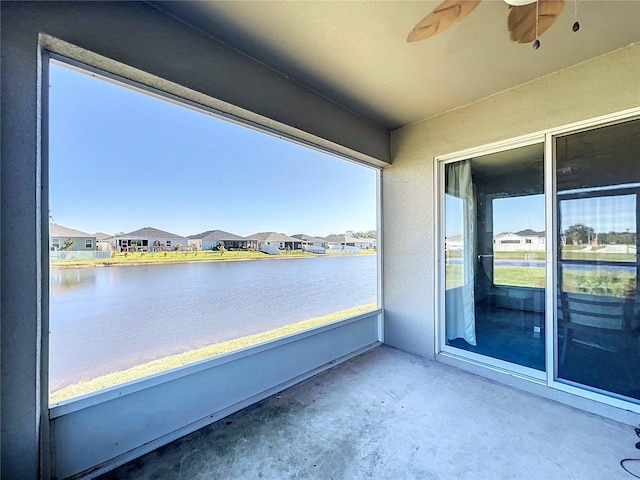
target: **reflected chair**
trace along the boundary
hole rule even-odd
[[[616,297],[568,292],[560,292],[560,298],[562,313],[562,318],[559,323],[559,327],[563,329],[563,339],[560,354],[560,365],[564,364],[569,343],[575,341],[588,346],[616,353],[624,351],[630,346],[632,341],[636,341],[637,334],[631,328],[631,321],[634,301],[630,298]]]

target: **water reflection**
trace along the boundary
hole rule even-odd
[[[52,391],[82,380],[87,380],[157,359],[233,339],[240,338],[353,307],[376,302],[377,294],[377,261],[375,255],[327,257],[236,262],[213,262],[52,270],[50,304],[50,384]]]
[[[50,288],[52,293],[77,289],[96,283],[96,268],[52,268],[50,271]]]

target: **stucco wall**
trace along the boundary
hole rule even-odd
[[[447,113],[392,132],[392,166],[383,169],[384,269],[385,343],[427,357],[434,357],[434,285],[436,273],[434,258],[435,228],[433,177],[433,161],[435,157],[631,108],[640,106],[640,44],[636,44],[528,83]]]

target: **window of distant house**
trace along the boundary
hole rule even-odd
[[[49,83],[49,206],[57,224],[101,239],[100,250],[93,250],[94,241],[87,238],[85,251],[63,258],[51,254],[49,364],[50,402],[54,403],[323,325],[377,309],[377,251],[344,246],[352,237],[376,238],[379,171],[225,120],[217,115],[164,100],[159,92],[152,94],[57,61],[51,61]],[[315,237],[344,236],[338,243],[300,247],[296,234]],[[60,249],[60,239],[52,239],[52,248]],[[88,195],[101,201],[86,203]]]

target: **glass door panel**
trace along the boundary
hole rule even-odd
[[[545,370],[544,322],[545,302],[545,248],[544,213],[543,144],[536,144],[506,151],[445,164],[445,327],[446,345],[539,370]]]
[[[557,352],[557,376],[559,380],[583,385],[609,393],[640,399],[640,371],[637,367],[640,357],[640,325],[638,317],[638,218],[640,191],[640,120],[556,138],[557,244],[558,249]]]

